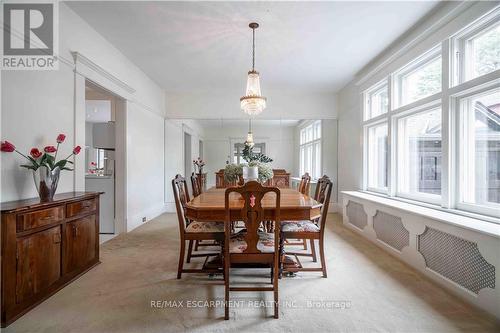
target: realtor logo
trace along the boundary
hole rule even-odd
[[[1,67],[4,70],[52,70],[58,68],[57,53],[58,36],[56,32],[57,12],[57,2],[46,1],[34,3],[18,2],[7,2],[2,4],[3,32],[2,36],[3,38],[2,45],[3,49]]]

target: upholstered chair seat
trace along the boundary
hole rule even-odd
[[[283,223],[282,224],[282,232],[320,232],[320,228],[313,222],[311,221],[303,220],[301,221],[287,221]]]
[[[259,240],[257,244],[257,249],[263,253],[274,253],[274,233],[258,232]],[[239,233],[232,237],[230,241],[229,246],[230,253],[243,253],[247,248],[247,244],[245,240],[245,234]]]
[[[224,231],[224,222],[202,222],[192,221],[186,228],[186,232],[189,233],[223,233]]]

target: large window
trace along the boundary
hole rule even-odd
[[[302,175],[307,172],[313,179],[317,179],[321,177],[321,121],[318,120],[306,126],[300,130],[300,174]]]
[[[365,108],[365,120],[371,119],[388,112],[388,89],[387,82],[383,81],[365,92],[364,96]]]
[[[388,140],[387,142],[388,134],[388,127],[386,123],[378,124],[367,128],[367,142],[368,146],[367,153],[367,166],[368,188],[372,190],[384,192],[387,190],[388,182],[388,167],[387,163],[388,159]]]
[[[460,99],[458,103],[460,112],[459,144],[462,148],[460,150],[459,177],[460,191],[459,204],[467,208],[475,210],[481,209],[486,210],[500,210],[500,87]]]
[[[437,108],[420,112],[398,119],[397,158],[398,168],[397,189],[400,195],[420,199],[424,201],[437,201],[441,192],[441,161],[442,157],[441,134],[441,109]]]
[[[365,190],[385,193],[389,196],[412,200],[462,214],[480,214],[482,219],[500,223],[500,79],[500,5],[438,45],[419,55],[396,71],[387,74],[387,79],[366,87],[363,92],[364,161],[363,186]]]
[[[455,84],[461,83],[492,72],[496,70],[500,69],[500,22],[499,18],[500,8],[485,17],[472,24],[456,35],[452,40],[455,57],[451,59],[455,66]]]
[[[437,93],[441,91],[442,68],[441,49],[440,47],[436,47],[415,60],[398,71],[395,75],[395,88],[397,92],[396,104],[400,106],[408,104]]]

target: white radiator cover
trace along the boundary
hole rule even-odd
[[[493,235],[447,223],[410,212],[406,210],[381,204],[373,200],[369,200],[365,194],[362,198],[351,192],[343,192],[343,224],[410,265],[465,300],[485,310],[500,319],[500,235]],[[366,222],[362,220],[366,217]]]

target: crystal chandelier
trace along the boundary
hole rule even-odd
[[[259,27],[258,23],[250,23],[249,26],[252,30],[253,37],[252,50],[252,70],[248,72],[247,84],[246,89],[246,95],[240,98],[241,108],[247,115],[254,116],[260,114],[264,110],[266,106],[266,98],[261,95],[260,83],[259,74],[255,69],[255,29]]]
[[[251,117],[249,120],[249,130],[247,134],[247,138],[245,142],[245,146],[246,145],[250,147],[253,147],[254,145],[253,135],[252,131],[251,122]]]

